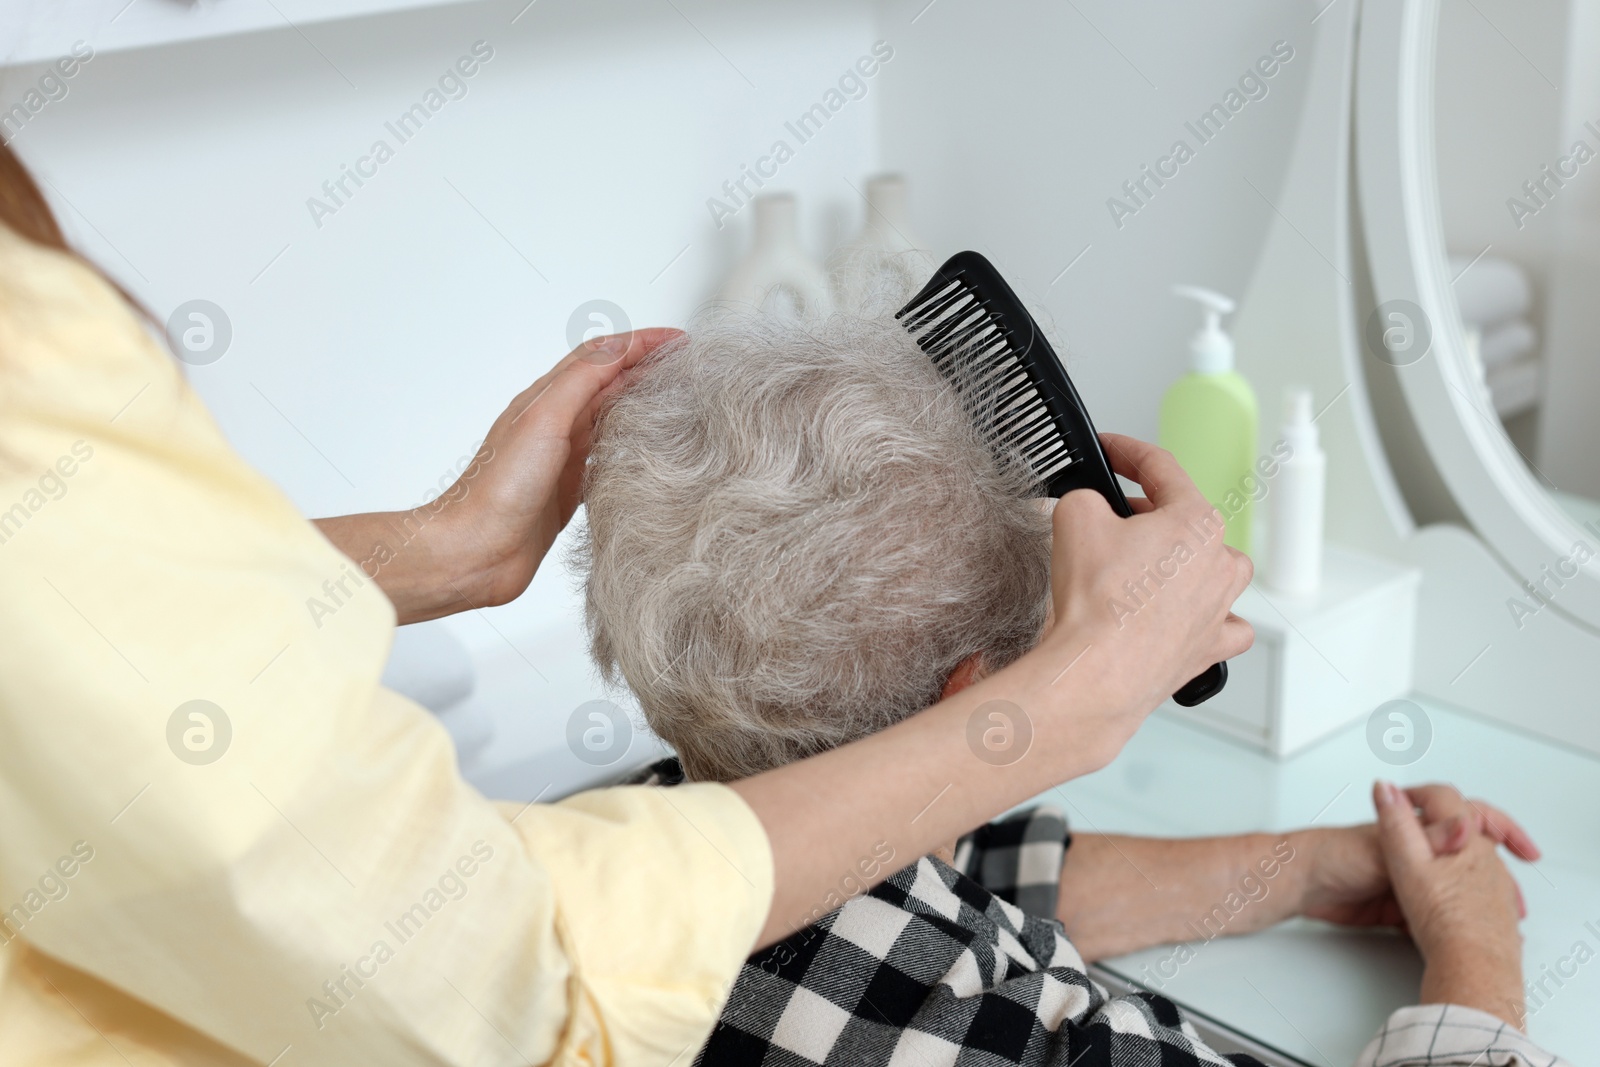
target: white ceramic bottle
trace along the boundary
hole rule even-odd
[[[751,305],[778,314],[799,319],[826,316],[833,307],[825,272],[801,247],[798,232],[796,198],[790,192],[758,195],[752,202],[754,217],[754,238],[752,250],[736,266],[717,293],[717,300]]]
[[[895,310],[928,281],[938,264],[911,225],[907,208],[908,192],[906,179],[898,174],[883,174],[869,179],[866,185],[866,220],[860,233],[831,254],[827,264],[836,302],[842,308],[862,315]],[[893,303],[892,307],[877,307],[879,301]]]
[[[1271,483],[1268,495],[1271,540],[1267,581],[1273,589],[1299,598],[1316,593],[1321,583],[1324,529],[1326,461],[1312,413],[1312,395],[1307,388],[1291,388],[1285,391],[1284,423],[1278,450],[1288,454],[1280,460],[1278,473]]]

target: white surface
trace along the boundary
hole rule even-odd
[[[50,60],[68,52],[75,42],[84,41],[101,53],[291,26],[304,27],[330,20],[458,2],[462,0],[223,0],[8,0],[7,18],[0,25],[0,63],[25,63]]]
[[[1371,821],[1370,786],[1380,776],[1407,785],[1445,779],[1506,809],[1523,822],[1546,855],[1536,867],[1512,863],[1530,910],[1524,933],[1524,967],[1530,978],[1569,953],[1580,938],[1600,952],[1600,941],[1583,924],[1600,919],[1600,769],[1594,757],[1422,700],[1435,732],[1430,750],[1410,767],[1393,767],[1378,760],[1367,747],[1363,727],[1358,723],[1288,761],[1279,761],[1158,713],[1108,768],[1038,797],[1063,809],[1076,830],[1188,836],[1349,824]],[[1395,934],[1344,931],[1321,923],[1299,922],[1259,934],[1208,942],[1160,991],[1317,1067],[1347,1067],[1392,1009],[1415,1001],[1421,965],[1412,946]],[[1600,1034],[1594,1026],[1594,1005],[1600,1002],[1600,965],[1580,969],[1531,1019],[1530,1036],[1576,1064],[1600,1058]],[[1170,954],[1164,947],[1109,961],[1113,969],[1135,978]]]
[[[1412,568],[1330,547],[1324,557],[1324,580],[1315,594],[1303,597],[1284,596],[1255,582],[1245,591],[1233,609],[1256,629],[1256,645],[1230,662],[1230,682],[1220,694],[1191,710],[1168,704],[1169,713],[1220,730],[1279,756],[1293,753],[1356,720],[1366,718],[1379,704],[1410,691],[1419,572]]]
[[[1417,628],[1416,687],[1424,693],[1567,745],[1600,754],[1600,717],[1595,714],[1597,636],[1558,611],[1564,591],[1549,583],[1555,607],[1542,607],[1479,539],[1458,527],[1442,524],[1424,529],[1407,546],[1408,559],[1424,573]],[[1600,520],[1583,534],[1590,546],[1600,542]]]

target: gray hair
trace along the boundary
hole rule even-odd
[[[769,316],[721,310],[701,315],[685,336],[653,354],[602,412],[594,434],[585,495],[587,519],[571,561],[583,579],[591,652],[608,684],[625,678],[653,731],[676,749],[690,779],[736,780],[880,730],[936,702],[951,671],[976,652],[995,670],[1033,646],[1043,626],[1049,594],[1050,525],[1020,458],[991,450],[953,389],[893,319],[836,316],[801,326]]]

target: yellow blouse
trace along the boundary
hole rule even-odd
[[[554,805],[492,804],[460,780],[448,737],[424,710],[378,685],[396,616],[388,599],[230,448],[174,363],[100,277],[70,257],[32,245],[0,227],[0,1063],[20,1065],[275,1064],[687,1064],[707,1034],[771,904],[772,858],[759,821],[735,793],[718,785],[594,791]],[[306,602],[348,575],[340,609],[313,619]]]

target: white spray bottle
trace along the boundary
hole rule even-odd
[[[1278,474],[1271,484],[1268,499],[1271,539],[1267,580],[1272,588],[1293,596],[1311,596],[1320,587],[1324,534],[1326,456],[1319,444],[1319,434],[1312,415],[1312,393],[1303,387],[1285,390],[1284,422],[1278,452],[1287,454],[1280,461]]]

